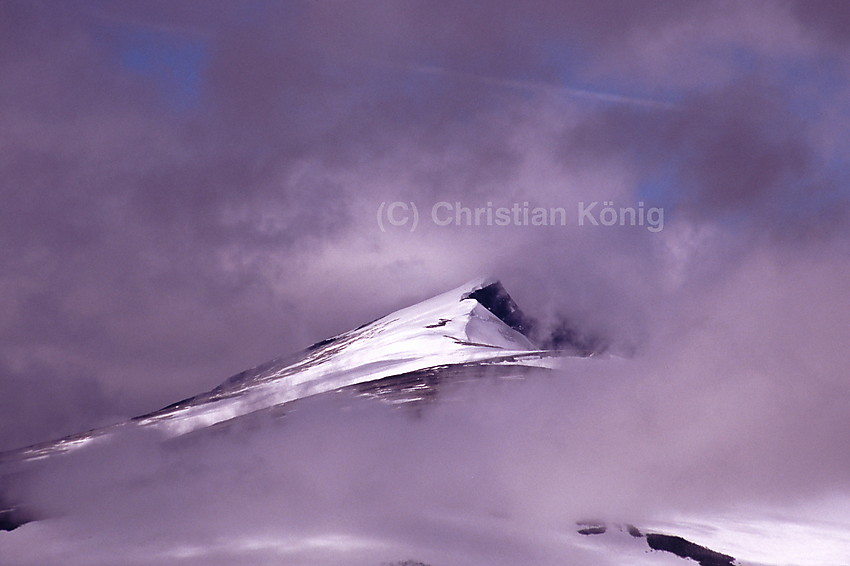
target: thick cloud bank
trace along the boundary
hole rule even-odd
[[[364,400],[318,400],[281,422],[164,449],[143,436],[125,446],[93,450],[25,486],[56,518],[0,536],[0,552],[22,564],[113,564],[116,552],[128,563],[329,563],[348,544],[353,565],[417,559],[432,564],[556,563],[571,521],[596,512],[623,521],[662,521],[671,514],[814,508],[847,492],[848,353],[848,111],[848,4],[828,1],[746,2],[612,1],[469,4],[406,2],[321,3],[97,2],[60,3],[0,2],[0,449],[10,449],[128,418],[211,388],[238,371],[343,331],[486,273],[498,276],[522,308],[551,330],[565,317],[608,341],[621,360],[588,360],[556,377],[465,387],[418,418]],[[456,208],[563,208],[565,222],[466,223],[462,214],[444,227],[430,215],[437,202]],[[628,208],[663,209],[663,230],[618,222]],[[579,224],[581,207],[593,204],[619,213],[615,226]],[[605,563],[583,539],[573,544],[574,563]],[[405,203],[390,217],[380,215],[393,202]],[[416,205],[418,226],[405,215]]]
[[[115,564],[173,563],[178,564],[225,563],[379,564],[411,558],[435,564],[515,564],[531,560],[540,564],[620,564],[625,556],[615,548],[582,544],[574,522],[591,517],[677,530],[676,517],[726,517],[733,526],[707,537],[714,547],[746,558],[783,557],[763,547],[764,541],[792,525],[784,552],[813,545],[819,552],[793,554],[791,564],[838,564],[848,517],[833,510],[850,492],[846,452],[848,394],[841,379],[847,360],[835,355],[850,336],[832,300],[848,293],[835,275],[836,263],[828,267],[812,254],[753,258],[721,286],[690,303],[688,312],[671,323],[655,322],[660,330],[636,358],[575,358],[559,372],[535,374],[517,382],[494,379],[447,386],[434,402],[419,410],[336,394],[304,402],[282,418],[262,417],[217,434],[201,433],[162,445],[155,435],[125,436],[120,444],[85,449],[64,458],[17,485],[17,495],[33,502],[32,511],[51,518],[9,532],[0,543],[14,564]],[[763,522],[763,538],[741,542],[739,528],[753,515]]]

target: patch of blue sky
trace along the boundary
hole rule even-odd
[[[804,119],[812,119],[817,117],[827,104],[833,104],[836,96],[847,89],[847,78],[841,62],[828,56],[782,56],[768,57],[751,47],[732,43],[723,45],[717,45],[708,50],[709,54],[722,60],[724,64],[736,70],[735,78],[750,76],[768,77],[772,84],[783,92],[790,105],[789,109],[796,115]]]
[[[826,119],[850,124],[850,104],[846,99],[846,93],[850,87],[847,73],[842,64],[834,58],[818,57],[783,61],[777,71],[789,93],[789,109],[805,123],[821,123]],[[831,190],[821,190],[808,205],[818,207],[829,206],[840,200],[846,203],[850,198],[850,161],[846,148],[850,145],[850,130],[835,128],[834,138],[831,144],[825,144],[818,149],[817,161],[813,166],[818,172],[814,183],[823,186],[831,185]]]
[[[674,161],[660,167],[657,171],[643,179],[635,188],[635,200],[646,203],[646,206],[661,207],[672,210],[676,208],[683,198],[682,189],[682,182],[679,175],[679,168]]]
[[[787,191],[779,203],[783,215],[793,218],[800,215],[815,216],[829,216],[830,211],[834,209],[846,209],[850,203],[850,171],[847,166],[847,162],[836,163],[833,158],[826,162],[817,164],[812,168],[815,172],[804,179],[793,179],[788,181],[794,184],[793,190]]]
[[[109,36],[117,52],[117,61],[126,70],[154,83],[164,102],[175,111],[182,112],[190,111],[198,107],[203,97],[203,71],[208,59],[208,50],[204,41],[176,33],[138,26],[123,25],[110,31]]]
[[[786,60],[779,63],[776,70],[776,75],[788,91],[790,108],[796,115],[806,120],[817,120],[827,108],[835,106],[836,101],[844,101],[844,93],[848,89],[847,77],[837,60],[820,57],[814,58]]]
[[[771,70],[786,94],[788,110],[804,124],[818,124],[828,115],[830,120],[842,120],[850,124],[850,105],[845,100],[845,94],[850,86],[847,75],[840,62],[832,58],[822,56],[779,60]],[[786,208],[794,213],[804,210],[814,211],[830,207],[841,201],[846,204],[850,196],[850,160],[847,156],[846,149],[850,143],[850,132],[845,132],[834,139],[832,144],[819,147],[811,168],[815,173],[807,180],[812,187],[821,187],[817,190],[806,191],[809,196],[803,196],[787,203]]]
[[[708,51],[718,58],[722,59],[724,63],[731,65],[739,71],[743,72],[752,73],[757,71],[764,65],[764,59],[759,53],[752,48],[744,45],[732,43],[728,43],[715,46]]]
[[[801,130],[809,124],[821,121],[826,111],[850,121],[850,104],[843,104],[843,93],[848,90],[847,75],[838,60],[828,57],[768,57],[749,47],[737,44],[714,45],[709,52],[737,71],[734,80],[749,76],[767,78],[782,98],[779,102],[792,117],[798,119]],[[830,207],[845,203],[850,199],[850,163],[845,150],[850,141],[850,133],[836,140],[833,149],[819,148],[804,178],[791,178],[779,180],[785,187],[778,187],[772,193],[770,206],[779,217],[788,217],[801,214],[817,214]],[[652,179],[639,189],[639,194],[660,195],[664,200],[675,194],[668,180]],[[797,134],[788,131],[789,122],[784,120],[775,125],[776,140]],[[761,124],[770,131],[771,124]],[[843,107],[836,110],[836,101]]]
[[[156,82],[159,90],[166,101],[174,110],[185,111],[198,107],[202,96],[202,73],[207,57],[206,46],[201,42],[176,35],[143,29],[136,29],[123,36],[121,56],[121,62],[129,70]]]

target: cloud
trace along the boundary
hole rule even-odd
[[[616,95],[606,92],[572,88],[564,86],[553,86],[535,82],[499,79],[466,73],[460,73],[437,67],[414,66],[411,70],[418,73],[442,75],[459,79],[478,82],[498,87],[531,91],[540,91],[549,93],[581,98],[586,98],[608,103],[665,108],[672,108],[673,105],[666,103],[644,98]]]
[[[355,564],[375,564],[412,558],[428,563],[511,564],[534,557],[535,563],[617,563],[621,556],[602,547],[582,545],[574,521],[592,516],[641,525],[668,522],[683,515],[710,517],[722,513],[784,513],[845,492],[850,480],[846,455],[834,447],[846,445],[847,393],[841,378],[847,360],[840,347],[849,337],[836,303],[847,299],[847,290],[835,276],[847,263],[822,261],[847,248],[757,253],[723,283],[678,297],[689,306],[669,305],[676,318],[657,311],[652,341],[633,359],[574,359],[555,374],[536,374],[519,381],[488,380],[444,386],[434,404],[415,411],[341,394],[306,400],[281,417],[258,416],[217,434],[195,434],[163,445],[153,432],[126,433],[119,443],[92,446],[53,462],[39,473],[17,479],[16,489],[51,519],[28,525],[0,539],[10,563],[93,564],[121,558],[122,563],[271,563],[293,560],[306,564],[336,563],[343,554]]]
[[[292,559],[328,563],[348,548],[352,563],[375,564],[412,558],[436,565],[464,557],[469,564],[562,563],[558,540],[582,514],[603,513],[628,521],[740,504],[784,506],[847,487],[846,435],[846,326],[836,305],[847,304],[846,51],[828,13],[808,4],[693,5],[677,2],[538,3],[521,7],[366,3],[355,9],[338,4],[105,3],[66,7],[6,2],[0,20],[0,196],[0,398],[5,400],[0,446],[12,447],[148,411],[214,386],[232,373],[358,325],[486,272],[499,276],[524,310],[541,318],[559,312],[612,339],[633,361],[588,363],[557,377],[463,388],[419,418],[359,400],[319,399],[281,421],[165,449],[145,436],[79,456],[23,486],[55,519],[27,526],[1,543],[21,565],[36,547],[45,562],[111,563],[119,550],[126,563],[232,563],[242,558],[256,564]],[[563,206],[570,214],[567,227],[422,227],[414,233],[380,232],[374,217],[380,201],[414,201],[424,209],[441,200],[468,204]],[[573,215],[582,200],[665,207],[665,229],[656,234],[634,227],[578,227]],[[169,72],[173,56],[192,77],[190,97]],[[605,563],[593,550],[572,548],[577,562]],[[144,64],[128,65],[126,37],[142,37],[129,48]],[[600,104],[598,92],[629,104]]]
[[[820,37],[831,41],[835,41],[840,45],[847,41],[847,25],[850,20],[850,11],[845,3],[833,0],[819,0],[814,2],[806,2],[798,1],[792,3],[792,10],[802,24],[815,30]]]

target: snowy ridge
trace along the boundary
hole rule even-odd
[[[359,328],[323,341],[307,349],[297,361],[261,366],[254,371],[235,376],[212,391],[166,410],[138,418],[141,424],[161,424],[169,435],[179,435],[267,407],[361,383],[369,382],[438,366],[475,363],[510,363],[538,367],[552,367],[552,353],[538,349],[523,335],[511,328],[476,300],[468,297],[474,291],[500,283],[491,279],[480,279],[410,307],[402,309]]]
[[[492,312],[499,313],[508,321],[521,319],[522,315],[499,282],[491,278],[480,278],[447,292],[385,316],[371,323],[322,341],[293,356],[284,356],[236,375],[212,390],[123,423],[0,455],[0,460],[35,459],[76,448],[130,426],[151,427],[169,439],[249,414],[310,396],[437,368],[480,366],[511,366],[519,368],[554,368],[559,353],[538,348],[526,337]],[[486,306],[472,295],[487,303],[490,296],[492,304]]]

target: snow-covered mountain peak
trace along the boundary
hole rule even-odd
[[[212,391],[140,418],[144,424],[163,423],[173,434],[180,434],[263,408],[346,387],[433,368],[461,364],[510,364],[537,367],[551,365],[551,353],[539,349],[521,332],[524,316],[498,281],[490,278],[480,278],[453,290],[392,313],[360,327],[314,344],[295,357],[284,357],[234,376]]]
[[[535,350],[539,349],[522,333],[523,327],[515,323],[515,319],[526,320],[498,280],[491,278],[479,278],[457,288],[387,315],[363,327],[335,338],[343,338],[356,333],[359,347],[370,349],[378,343],[383,347],[372,355],[384,356],[392,351],[404,351],[418,355],[445,354],[458,350],[471,351],[470,348],[483,347],[511,350]]]
[[[495,366],[511,369],[553,367],[557,353],[539,348],[525,335],[531,324],[498,280],[487,277],[474,280],[462,286],[387,315],[355,329],[321,341],[296,354],[281,357],[233,376],[214,389],[120,424],[17,451],[17,458],[34,458],[79,447],[95,439],[105,437],[122,428],[140,426],[160,430],[165,437],[178,436],[310,396],[352,387],[412,391],[428,380],[462,371],[469,375]],[[415,400],[416,395],[408,395],[404,401]]]

